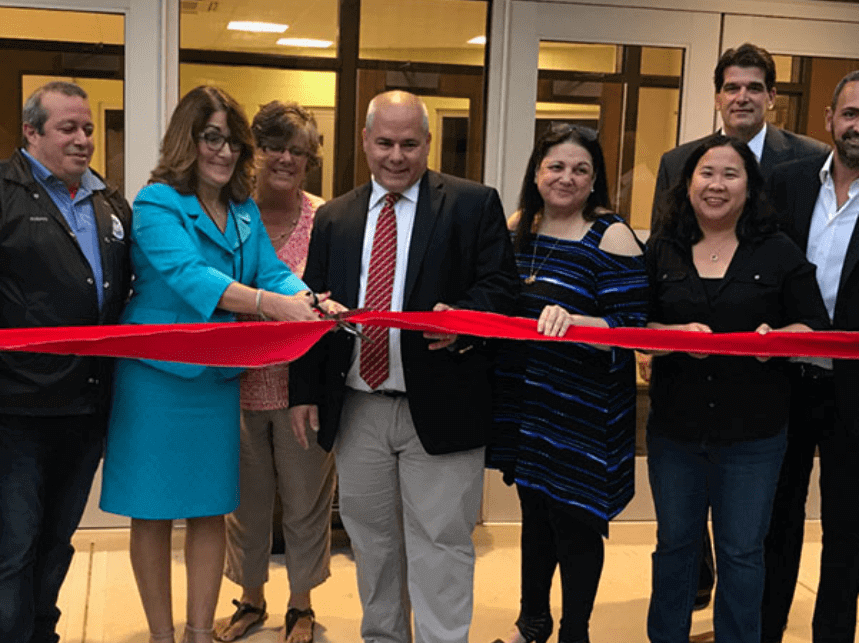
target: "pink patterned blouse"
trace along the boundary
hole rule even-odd
[[[241,408],[245,410],[272,410],[288,408],[288,364],[284,363],[261,368],[248,369],[241,375]],[[281,246],[275,248],[278,256],[297,275],[301,278],[305,269],[312,225],[316,209],[325,202],[319,197],[302,192],[302,204],[299,219],[292,233]],[[254,315],[240,315],[239,319],[254,321],[259,319]]]

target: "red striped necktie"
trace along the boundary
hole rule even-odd
[[[392,294],[397,252],[397,225],[394,205],[402,195],[395,193],[387,193],[384,198],[384,204],[377,219],[368,273],[364,307],[374,311],[389,311],[391,307]],[[364,331],[375,342],[363,342],[360,351],[360,365],[359,374],[371,389],[375,389],[389,377],[389,328],[372,326]]]

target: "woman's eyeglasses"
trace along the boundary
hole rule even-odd
[[[199,140],[203,141],[209,151],[216,153],[220,152],[223,148],[227,143],[231,152],[236,153],[241,151],[245,147],[243,143],[235,139],[229,139],[224,136],[217,130],[206,130],[199,136]]]
[[[265,144],[260,146],[260,149],[266,154],[272,156],[278,156],[283,155],[284,151],[288,151],[291,157],[298,159],[306,157],[310,154],[306,149],[296,146],[290,146]]]

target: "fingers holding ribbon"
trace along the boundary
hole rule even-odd
[[[568,327],[574,324],[574,316],[558,305],[547,305],[543,310],[538,320],[537,332],[549,337],[562,337],[566,334]]]

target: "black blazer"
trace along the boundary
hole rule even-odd
[[[806,252],[811,219],[821,186],[819,173],[828,155],[819,154],[782,165],[775,169],[769,181],[769,193],[785,231]],[[835,330],[859,331],[859,224],[853,230],[842,270],[834,313],[833,326]],[[859,435],[859,360],[834,360],[836,400],[839,418],[853,435]]]
[[[768,179],[775,167],[792,160],[829,151],[829,146],[815,139],[780,129],[768,124],[760,164],[764,180]],[[667,204],[668,193],[680,179],[686,162],[694,150],[702,143],[718,135],[715,133],[678,146],[662,155],[658,171],[652,209],[651,230],[654,231],[656,222],[660,219]]]
[[[407,268],[403,307],[407,311],[428,311],[439,301],[460,308],[507,313],[512,311],[520,286],[500,198],[494,189],[428,170],[421,180]],[[441,454],[475,448],[486,444],[491,418],[490,376],[492,371],[492,356],[484,347],[466,351],[450,350],[429,351],[421,332],[401,332],[402,359],[409,403],[418,435],[428,454]],[[316,214],[303,280],[316,292],[331,291],[332,298],[351,308],[357,307],[362,247],[371,190],[369,182],[320,207]],[[322,447],[330,451],[335,439],[346,389],[345,380],[353,351],[353,337],[342,332],[330,333],[290,369],[290,405],[318,404],[321,424],[318,440]]]

